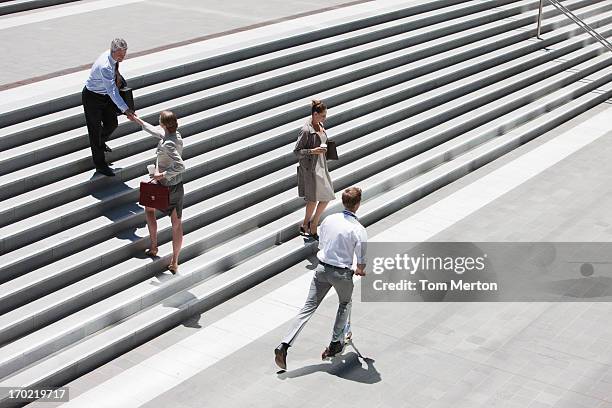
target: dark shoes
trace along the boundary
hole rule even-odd
[[[318,241],[319,239],[319,237],[317,233],[312,233],[312,230],[310,222],[309,222],[308,226],[309,230],[309,236],[313,239]]]
[[[288,369],[287,368],[286,360],[287,356],[287,351],[290,346],[286,343],[282,343],[274,350],[275,356],[275,362],[280,369],[284,370]],[[323,351],[322,356],[323,360],[330,358],[342,353],[344,350],[346,343],[338,341],[336,342],[331,342],[329,346]]]
[[[300,234],[301,235],[307,237],[311,236],[310,235],[310,223],[309,221],[305,229],[302,224],[299,228]]]
[[[108,153],[112,152],[112,149],[106,144],[104,144],[104,151],[106,152],[110,152]]]
[[[274,350],[275,356],[275,361],[276,365],[285,371],[287,367],[286,362],[287,352],[289,345],[286,343],[282,343]]]
[[[330,358],[335,356],[343,352],[345,344],[339,341],[335,342],[331,342],[329,346],[323,351],[322,355],[322,359],[325,360],[326,358]]]
[[[299,227],[299,231],[300,235],[306,237],[314,239],[318,241],[319,240],[319,236],[315,233],[311,233],[311,224],[309,221],[305,229],[302,225]]]
[[[104,167],[98,167],[97,166],[96,171],[106,176],[112,177],[116,175],[114,174],[113,170],[110,167],[106,166]]]

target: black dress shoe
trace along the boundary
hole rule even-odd
[[[114,174],[113,170],[110,167],[106,166],[107,167],[98,167],[97,166],[96,171],[106,176],[112,177],[116,175]]]
[[[104,151],[106,152],[110,152],[108,153],[112,152],[112,149],[106,144],[104,144]]]
[[[281,369],[286,370],[287,366],[286,367],[286,362],[287,350],[289,346],[287,343],[281,343],[275,350],[275,361],[276,363]]]

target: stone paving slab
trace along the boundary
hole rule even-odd
[[[323,3],[298,0],[269,0],[254,2],[247,0],[235,0],[223,2],[208,0],[193,0],[159,1],[154,0],[130,1],[123,4],[118,0],[116,6],[5,28],[1,28],[11,19],[34,16],[38,13],[49,13],[49,8],[69,11],[73,8],[84,7],[84,3],[95,3],[101,0],[79,2],[0,17],[0,37],[5,55],[11,55],[0,63],[0,89],[8,84],[75,68],[83,69],[92,63],[98,55],[108,47],[112,38],[123,37],[128,41],[129,49],[128,58],[179,43],[280,21],[311,14],[314,20],[319,12],[366,2],[371,0],[328,0]]]

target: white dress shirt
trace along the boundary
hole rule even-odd
[[[319,250],[317,254],[318,259],[323,262],[331,265],[343,268],[351,268],[353,264],[353,254],[357,259],[357,264],[366,264],[366,252],[367,236],[366,229],[359,222],[355,214],[345,209],[343,212],[332,214],[326,217],[319,227]]]
[[[121,97],[115,81],[115,66],[117,62],[112,57],[110,51],[106,51],[99,56],[92,66],[90,73],[85,85],[88,90],[103,95],[109,95],[112,100],[122,113],[124,112],[129,108],[125,102]]]

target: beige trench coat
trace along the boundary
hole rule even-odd
[[[333,184],[329,172],[326,159],[324,155],[313,155],[309,153],[309,150],[319,146],[327,141],[327,135],[324,129],[322,137],[317,134],[309,120],[300,130],[300,134],[294,149],[294,152],[298,158],[297,178],[298,180],[298,195],[306,200],[311,202],[322,201],[330,201],[335,199]]]

